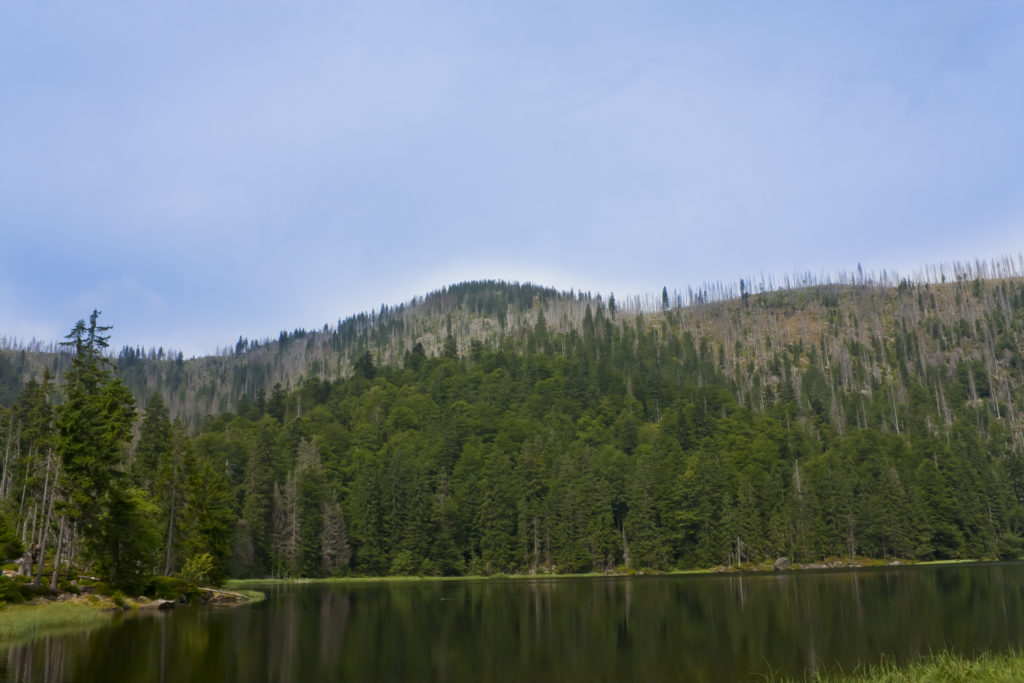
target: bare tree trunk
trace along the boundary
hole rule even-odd
[[[57,545],[54,560],[54,565],[53,572],[50,584],[50,590],[55,592],[58,588],[58,580],[59,568],[63,547],[64,537],[66,533],[65,519],[61,517],[59,525]]]
[[[34,448],[29,454],[27,459],[25,476],[23,482],[23,488],[19,508],[19,516],[23,515],[27,490],[27,486],[29,477],[30,467],[33,458]],[[23,532],[23,543],[25,540]]]
[[[17,436],[14,432],[13,419],[13,412],[9,418],[8,427],[6,431],[6,437],[2,476],[0,476],[0,498],[6,499],[9,493],[12,477],[10,471],[14,464],[11,460],[12,448],[12,442],[18,441],[20,437],[20,422]]]
[[[171,505],[168,528],[167,544],[165,560],[164,576],[170,576],[172,571],[174,532],[176,513],[176,506],[177,496],[175,491],[172,491],[171,500]]]
[[[630,564],[630,555],[629,551],[627,538],[626,533],[623,526],[621,526],[623,546],[623,557],[625,566],[628,571]]]
[[[44,493],[43,504],[47,511],[45,521],[41,532],[39,556],[39,560],[36,575],[33,584],[37,586],[40,585],[45,558],[46,546],[51,526],[54,503],[56,497],[57,487],[57,478],[59,475],[60,464],[58,460],[54,476],[52,490],[49,494],[49,501],[47,504],[47,493],[50,488],[49,483],[49,472],[51,460],[53,459],[53,452],[50,448],[47,458],[47,484],[44,488]]]
[[[67,531],[68,537],[69,551],[67,555],[66,563],[69,568],[77,560],[78,544],[77,526],[73,525]]]
[[[540,556],[540,549],[539,547],[540,543],[538,529],[538,520],[535,516],[533,519],[533,548],[532,569],[532,573],[536,574]]]

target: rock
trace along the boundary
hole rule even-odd
[[[216,605],[228,605],[241,604],[249,602],[249,598],[241,594],[229,591],[207,588],[200,588],[202,601],[207,604]]]
[[[901,566],[902,563],[898,560],[894,560],[890,562],[889,561],[888,566]]]
[[[774,570],[779,571],[785,570],[789,569],[789,560],[785,557],[780,557],[775,560],[773,566]]]
[[[139,610],[157,610],[172,609],[175,605],[174,601],[163,599],[155,599],[155,600],[139,606]]]

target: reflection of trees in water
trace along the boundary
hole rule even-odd
[[[876,662],[883,656],[898,662],[947,648],[967,654],[1024,645],[1024,564],[968,567],[926,567],[836,572],[796,572],[723,576],[500,580],[382,584],[299,585],[269,589],[265,603],[231,610],[181,609],[170,615],[130,619],[87,634],[46,638],[0,651],[0,680],[11,681],[355,680],[739,680],[767,670],[794,676]]]
[[[67,656],[66,638],[47,636],[35,641],[7,648],[4,657],[6,666],[2,673],[2,679],[11,683],[25,683],[37,681],[58,682],[65,680],[64,669]]]

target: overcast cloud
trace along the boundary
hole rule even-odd
[[[625,295],[759,274],[864,268],[909,271],[935,261],[1017,254],[1024,246],[1024,4],[1007,2],[865,3],[454,3],[7,3],[0,18],[0,335],[55,340],[95,307],[115,329],[114,345],[170,346],[192,354],[297,327],[311,328],[466,279],[498,278]]]

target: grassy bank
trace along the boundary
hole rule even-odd
[[[50,602],[36,605],[9,605],[0,609],[0,641],[10,641],[21,640],[59,631],[87,629],[105,624],[112,618],[113,612],[103,610],[94,605],[75,602]]]
[[[247,598],[248,602],[240,604],[250,604],[260,602],[265,599],[265,594],[259,591],[245,589],[233,588],[231,591]]]
[[[322,578],[268,578],[230,579],[225,582],[225,587],[234,590],[239,586],[258,585],[316,583],[379,583],[449,581],[478,581],[492,579],[511,580],[591,578],[720,574],[770,574],[778,572],[771,563],[745,563],[739,566],[731,567],[722,566],[698,568],[659,570],[648,569],[608,572],[596,572],[569,574],[556,573],[471,575],[451,576],[407,575],[357,576]],[[851,570],[871,568],[929,566],[980,563],[998,561],[987,559],[952,559],[928,561],[900,560],[859,557],[852,560],[829,558],[820,562],[790,564],[785,572],[796,572],[815,570]]]
[[[987,682],[1007,682],[1024,680],[1024,654],[1014,652],[997,654],[985,653],[975,658],[944,652],[907,664],[884,663],[869,667],[861,667],[849,673],[842,672],[827,674],[810,674],[802,679],[771,676],[765,678],[770,681],[785,682],[804,680],[819,683],[912,683]]]
[[[245,594],[239,587],[280,584],[333,583],[347,584],[386,583],[410,583],[503,580],[558,579],[608,577],[617,575],[594,572],[583,574],[494,574],[490,576],[396,576],[342,577],[320,578],[269,578],[247,579],[230,579],[224,583],[226,589]]]
[[[229,579],[224,584],[227,589],[234,590],[241,586],[282,584],[327,583],[387,583],[443,581],[447,582],[497,580],[523,580],[626,577],[756,573],[772,574],[776,571],[771,564],[751,564],[738,567],[721,567],[661,570],[648,569],[612,572],[514,574],[496,573],[488,576],[482,575],[442,576],[416,575],[353,576],[322,578],[269,578]],[[888,561],[865,558],[859,558],[843,565],[829,566],[810,564],[793,564],[786,571],[798,571],[818,569],[853,569],[888,566]],[[956,560],[924,563],[902,561],[901,566],[916,566],[924,564],[939,564],[967,562],[977,562],[977,560]]]

